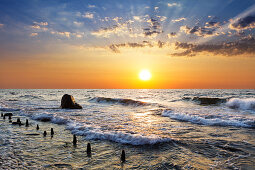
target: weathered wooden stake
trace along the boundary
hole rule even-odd
[[[10,116],[9,114],[9,120],[13,119],[12,118],[11,114]]]
[[[77,140],[76,135],[73,135],[73,145],[76,145],[77,144]]]
[[[122,149],[121,160],[123,162],[127,161],[126,160],[125,155],[125,151],[123,150]]]
[[[54,134],[54,131],[52,127],[51,129],[51,136],[55,135]]]
[[[28,119],[26,119],[26,123],[25,126],[28,127],[29,127]]]
[[[17,118],[17,123],[20,123],[21,124],[20,118]]]
[[[4,121],[5,119],[5,114],[3,117]]]
[[[90,158],[91,154],[91,144],[89,142],[87,145],[87,154]]]
[[[36,130],[39,130],[39,125],[37,124]]]
[[[3,117],[3,113],[1,113],[1,117]]]
[[[47,133],[48,132],[44,131],[43,136],[46,137]]]

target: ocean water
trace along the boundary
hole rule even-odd
[[[70,169],[74,168],[95,169],[207,169],[255,169],[255,90],[166,90],[148,89],[124,90],[62,89],[24,90],[1,89],[0,94],[0,113],[13,113],[13,123],[19,117],[24,123],[26,118],[31,123],[29,127],[13,125],[9,122],[8,118],[0,120],[0,166],[4,168],[36,168],[40,169],[63,168]],[[83,108],[82,110],[59,109],[61,98],[64,94],[71,94]],[[123,148],[126,152],[126,163],[120,163],[120,153]],[[50,128],[54,128],[55,133],[53,137],[41,135],[45,129],[49,134]],[[92,147],[92,156],[87,156],[86,151],[86,146],[89,141]],[[72,143],[73,134],[78,135],[78,144],[74,147]],[[41,130],[34,129],[38,123]],[[30,135],[34,133],[39,135]]]

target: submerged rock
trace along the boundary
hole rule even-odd
[[[199,102],[200,105],[213,105],[222,103],[226,102],[226,99],[218,98],[201,97],[195,97],[194,96],[193,101],[195,101]]]
[[[61,108],[64,109],[82,109],[82,106],[75,102],[74,97],[70,95],[66,94],[64,95],[63,96],[61,102]]]

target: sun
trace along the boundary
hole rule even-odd
[[[144,81],[147,81],[151,79],[151,74],[149,70],[145,69],[141,70],[139,74],[139,78]]]

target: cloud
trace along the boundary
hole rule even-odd
[[[85,18],[92,19],[94,18],[94,14],[92,13],[87,12],[83,15],[81,15]]]
[[[177,33],[176,32],[172,32],[168,34],[167,33],[168,38],[177,37]]]
[[[163,16],[158,16],[160,21],[164,21],[168,18],[167,17]]]
[[[180,4],[176,3],[167,3],[168,8],[169,7],[180,6]]]
[[[0,22],[0,28],[3,28],[4,24],[1,24]]]
[[[37,36],[39,34],[37,33],[31,33],[30,36],[33,37]]]
[[[49,29],[45,26],[48,26],[48,22],[34,22],[34,25],[30,26],[34,29],[46,31]]]
[[[220,24],[221,26],[220,22],[210,21],[211,22],[206,22],[206,24],[205,28],[220,28]]]
[[[93,5],[88,5],[88,8],[95,8],[97,6]]]
[[[216,36],[220,35],[219,33],[215,33],[215,29],[211,29],[204,27],[195,26],[191,28],[187,26],[181,26],[180,29],[180,31],[185,32],[187,34],[192,34],[197,36],[204,37]]]
[[[118,23],[121,19],[122,21],[122,17],[116,17],[112,19],[114,21]]]
[[[252,29],[255,28],[255,17],[254,15],[250,15],[242,18],[240,18],[234,21],[232,20],[230,20],[231,23],[229,24],[229,28],[237,31],[248,29]]]
[[[171,21],[175,23],[176,22],[180,22],[186,20],[186,18],[182,17],[183,18],[179,18]]]
[[[215,55],[231,56],[244,55],[250,55],[254,56],[255,52],[255,47],[254,49],[255,43],[255,38],[252,36],[250,35],[246,37],[234,42],[223,43],[219,44],[197,44],[185,43],[177,42],[175,43],[175,47],[177,50],[180,49],[184,50],[184,51],[176,53],[170,54],[173,56],[194,56],[198,54],[199,53],[205,52],[214,54]]]
[[[133,16],[133,19],[137,21],[142,21],[140,16]]]
[[[34,22],[35,25],[47,26],[48,24],[48,22]]]
[[[127,42],[129,43],[112,44],[109,47],[110,50],[115,53],[119,53],[121,52],[120,49],[123,48],[142,48],[147,47],[151,48],[153,47],[162,48],[167,45],[167,43],[160,41],[151,42],[147,41],[144,41],[140,43],[131,43]]]
[[[78,27],[84,24],[82,22],[74,21],[74,23],[73,21],[74,25],[78,26]]]
[[[154,18],[152,17],[145,22],[149,23],[149,27],[147,28],[145,28],[143,29],[145,37],[149,37],[151,38],[155,37],[159,34],[163,32],[161,26],[161,25],[157,18]]]
[[[51,34],[54,34],[64,36],[68,38],[70,38],[71,33],[69,32],[61,32],[55,31],[51,31]]]
[[[128,27],[127,29],[127,24],[118,24],[116,25],[111,26],[113,27],[102,28],[98,30],[92,32],[91,34],[97,37],[103,37],[107,38],[114,34],[116,35],[120,35],[124,33],[124,34],[129,32]]]

